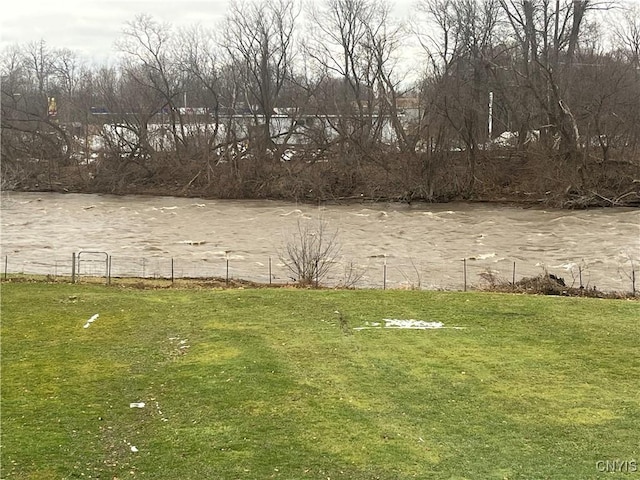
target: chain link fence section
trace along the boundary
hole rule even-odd
[[[106,282],[120,278],[161,279],[168,280],[191,279],[210,279],[248,281],[263,284],[296,284],[297,280],[278,256],[268,257],[261,261],[233,258],[189,260],[155,256],[151,257],[110,255],[106,252],[80,252],[63,257],[54,254],[49,261],[32,261],[28,254],[20,252],[12,255],[3,255],[3,279],[11,275],[43,275],[53,278],[69,278],[73,281],[80,281],[84,278],[105,278]],[[325,278],[319,280],[320,286],[356,288],[428,290],[468,290],[486,287],[495,284],[514,283],[524,278],[535,277],[547,272],[547,267],[541,263],[532,264],[524,261],[504,258],[478,258],[470,257],[452,261],[443,268],[441,262],[436,270],[428,260],[401,259],[379,256],[355,261],[343,259],[335,262]],[[567,287],[596,288],[606,292],[637,292],[635,279],[637,275],[638,262],[631,261],[619,266],[617,271],[602,272],[596,269],[599,264],[591,264],[585,260],[565,263],[561,267],[548,268],[548,273],[563,279]],[[607,278],[605,285],[598,284],[597,280]]]

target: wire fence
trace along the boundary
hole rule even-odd
[[[404,258],[374,257],[357,262],[342,260],[333,262],[326,276],[317,279],[317,284],[327,287],[386,289],[469,290],[500,283],[515,284],[523,279],[549,274],[561,280],[568,287],[637,294],[636,277],[637,262],[631,259],[615,267],[603,268],[599,262],[590,263],[584,260],[568,262],[551,270],[541,264],[508,259],[479,259],[472,257],[446,262],[433,263]],[[107,284],[122,279],[153,279],[173,281],[183,279],[218,279],[226,282],[247,281],[263,284],[297,284],[296,276],[278,256],[255,259],[229,258],[188,260],[181,258],[110,255],[108,252],[82,251],[61,257],[53,256],[46,260],[33,260],[26,254],[5,255],[2,275],[5,280],[10,275],[44,275],[53,278],[68,278],[75,283],[87,279],[103,279]]]

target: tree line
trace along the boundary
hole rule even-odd
[[[178,29],[141,14],[125,25],[117,44],[117,62],[94,67],[70,49],[50,48],[45,41],[13,46],[2,52],[1,144],[3,188],[135,193],[163,193],[230,198],[278,198],[314,201],[351,198],[440,201],[463,198],[532,200],[570,206],[634,204],[640,200],[640,8],[620,1],[590,0],[420,0],[412,8],[411,20],[401,24],[392,14],[392,4],[385,0],[322,0],[303,5],[296,0],[232,1],[221,24],[207,28],[199,25]]]

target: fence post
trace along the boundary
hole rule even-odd
[[[513,265],[513,270],[512,281],[512,285],[515,286],[516,267],[516,263],[514,260]]]
[[[229,260],[227,256],[226,261],[226,284],[228,287],[229,281]]]
[[[385,261],[383,265],[383,290],[386,290],[387,270],[387,266],[386,259],[385,257]]]
[[[175,259],[171,258],[171,282],[173,285],[174,281],[174,260]]]
[[[71,279],[72,283],[75,283],[76,275],[76,256],[75,252],[72,252],[72,266]]]
[[[268,266],[269,268],[269,283],[271,286],[272,280],[272,260],[270,256],[269,258]]]
[[[111,283],[111,272],[112,262],[112,258],[109,254],[107,260],[108,265],[107,270],[107,285],[110,285]]]
[[[4,276],[4,280],[7,280],[8,262],[8,255],[5,255],[5,261]]]
[[[468,291],[467,290],[467,271],[466,258],[464,258],[463,261],[463,266],[464,284],[464,292]]]
[[[583,287],[584,289],[583,285],[582,278],[582,270],[581,266],[578,266],[579,272],[579,282],[581,290]]]

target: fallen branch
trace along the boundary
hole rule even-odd
[[[638,191],[632,190],[616,198],[615,202],[618,204],[619,204],[622,199],[630,195],[635,194],[637,198],[638,196],[640,199],[640,194]]]
[[[608,202],[613,206],[614,206],[618,205],[617,200],[615,201],[605,197],[601,195],[596,192],[592,191],[591,193],[599,198]]]

